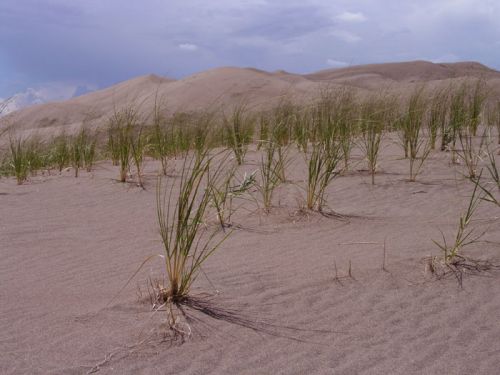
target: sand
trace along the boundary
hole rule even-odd
[[[267,332],[247,328],[197,314],[198,321],[191,323],[192,335],[183,343],[164,338],[166,313],[151,313],[151,306],[144,301],[146,280],[161,275],[161,262],[158,258],[147,264],[123,291],[117,294],[145,258],[162,252],[155,216],[155,162],[147,161],[146,190],[114,181],[119,171],[108,162],[99,162],[94,172],[73,178],[71,169],[51,176],[40,175],[19,187],[12,178],[0,179],[0,374],[85,374],[95,370],[98,374],[481,374],[497,374],[500,364],[500,273],[465,277],[462,289],[453,278],[437,280],[424,273],[424,257],[440,254],[432,239],[440,240],[440,229],[449,237],[453,236],[459,215],[465,208],[473,186],[461,177],[462,166],[449,165],[449,153],[433,152],[417,182],[407,182],[408,161],[401,159],[402,150],[386,139],[375,186],[371,186],[364,162],[356,154],[351,172],[334,180],[328,190],[328,205],[347,218],[341,220],[299,210],[306,173],[301,155],[295,155],[287,177],[293,182],[279,187],[270,215],[261,212],[248,200],[233,218],[240,227],[207,262],[195,284],[193,295],[214,294],[212,305],[234,311]],[[481,242],[467,248],[468,255],[500,263],[500,240],[499,209],[483,202],[473,223],[477,231],[488,229]],[[260,156],[251,149],[240,172],[255,170]],[[384,241],[386,245],[385,272],[382,268]],[[346,277],[350,262],[353,277]]]
[[[482,78],[487,80],[492,96],[500,97],[500,73],[478,63],[470,62],[439,64],[423,61],[363,65],[322,71],[303,75],[281,71],[269,72],[251,68],[223,67],[200,72],[178,80],[152,75],[137,77],[104,89],[62,102],[47,103],[26,108],[6,116],[0,120],[0,129],[11,126],[19,132],[25,131],[30,135],[34,130],[41,137],[50,136],[63,130],[67,132],[76,131],[84,124],[88,126],[103,127],[112,114],[123,107],[135,106],[146,121],[153,111],[155,98],[161,103],[166,113],[207,110],[214,111],[230,111],[232,107],[245,104],[248,110],[265,110],[273,107],[283,101],[290,101],[299,104],[307,104],[325,88],[333,88],[348,85],[361,95],[381,91],[392,92],[398,95],[411,92],[415,86],[424,83],[429,87],[457,85],[465,79],[473,79]]]

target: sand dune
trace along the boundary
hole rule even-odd
[[[142,301],[148,277],[160,276],[161,259],[148,264],[118,297],[114,297],[147,256],[162,252],[155,220],[155,162],[148,162],[145,190],[113,181],[119,171],[108,162],[100,162],[93,173],[74,179],[70,170],[60,175],[34,177],[30,183],[18,187],[13,179],[0,179],[1,229],[0,266],[0,373],[5,374],[234,374],[497,374],[500,364],[500,273],[465,278],[463,290],[453,278],[439,281],[425,276],[422,258],[440,252],[430,239],[440,239],[440,230],[451,236],[472,189],[471,183],[457,177],[461,167],[448,165],[449,154],[434,152],[417,183],[406,182],[407,161],[401,159],[401,150],[388,139],[383,149],[376,186],[372,186],[361,164],[332,183],[328,191],[330,207],[349,217],[346,221],[301,212],[298,207],[307,170],[301,155],[295,155],[289,171],[291,182],[280,187],[270,216],[257,212],[250,199],[232,220],[241,225],[203,267],[209,279],[200,274],[193,293],[220,291],[213,303],[222,308],[234,309],[252,321],[267,323],[268,334],[199,315],[191,322],[194,336],[185,342],[163,340],[165,312],[151,313],[151,306]],[[493,205],[483,204],[474,225],[489,227],[483,241],[467,249],[467,254],[499,262],[500,229],[497,210]],[[240,172],[253,170],[261,157],[253,148]],[[386,271],[382,270],[384,241],[387,249]],[[352,266],[352,278],[346,278],[349,262]],[[335,281],[335,266],[342,280]]]
[[[9,124],[18,129],[36,129],[50,133],[57,130],[77,128],[85,121],[91,121],[97,126],[102,126],[117,107],[136,105],[143,114],[150,114],[156,95],[164,101],[168,112],[226,108],[243,103],[252,109],[269,108],[284,99],[303,103],[308,101],[319,92],[320,88],[326,86],[347,85],[364,91],[387,89],[399,92],[408,91],[408,86],[420,82],[427,82],[430,86],[443,81],[451,82],[469,77],[486,79],[491,85],[494,92],[500,93],[500,73],[478,63],[472,62],[438,64],[422,61],[413,62],[376,64],[326,70],[311,74],[302,75],[279,71],[271,73],[251,68],[239,68],[229,67],[213,69],[192,75],[177,81],[152,75],[135,78],[104,89],[62,102],[42,104],[21,110],[3,118],[4,125]]]
[[[166,327],[167,311],[152,312],[147,290],[148,280],[165,277],[163,260],[157,257],[140,268],[145,259],[163,252],[156,216],[157,162],[146,158],[144,173],[145,190],[135,185],[133,171],[128,183],[117,183],[118,167],[100,160],[89,174],[82,170],[78,179],[70,167],[60,173],[41,171],[20,186],[12,177],[0,179],[0,374],[25,374],[361,374],[416,374],[493,375],[500,369],[500,269],[464,277],[462,289],[453,277],[438,279],[429,274],[424,261],[430,256],[444,256],[432,240],[440,240],[443,233],[451,242],[475,186],[464,176],[464,164],[450,163],[449,152],[432,151],[415,183],[407,181],[409,165],[394,133],[386,133],[377,165],[376,185],[372,185],[360,147],[355,142],[348,172],[337,175],[327,189],[327,206],[343,216],[327,216],[304,209],[308,170],[304,155],[292,147],[286,165],[287,181],[277,188],[270,213],[263,212],[256,186],[248,197],[234,197],[233,233],[206,262],[191,292],[226,314],[226,320],[190,309],[185,342]],[[176,81],[152,75],[140,77],[68,101],[35,106],[6,117],[21,129],[52,132],[81,125],[87,119],[99,127],[117,106],[136,104],[144,112],[150,111],[156,95],[166,100],[169,111],[216,108],[245,102],[259,109],[283,99],[308,100],[321,86],[347,84],[367,92],[386,88],[405,94],[417,84],[447,84],[471,77],[484,77],[493,88],[500,89],[500,74],[476,63],[440,64],[412,62],[354,67],[301,75],[281,71],[266,72],[250,68],[217,68]],[[498,207],[483,201],[470,224],[477,234],[485,231],[482,239],[461,250],[466,256],[500,265],[500,231]],[[263,154],[252,144],[242,166],[237,167],[237,177],[258,170]],[[183,159],[171,157],[166,184],[178,181]],[[203,228],[219,228],[212,206],[203,221]],[[496,163],[500,165],[500,155],[495,151]]]

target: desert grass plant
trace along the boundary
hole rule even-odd
[[[52,162],[55,166],[60,173],[65,167],[69,166],[70,160],[70,156],[69,137],[64,133],[54,138],[52,142],[50,156]]]
[[[327,114],[328,131],[324,135],[328,138],[333,139],[332,136],[335,135],[335,140],[339,142],[342,152],[343,164],[343,172],[347,172],[349,168],[349,162],[352,148],[354,144],[354,137],[357,131],[356,126],[356,116],[357,108],[355,95],[353,90],[349,88],[344,87],[339,89],[329,89],[322,94],[323,98],[324,114]]]
[[[164,250],[163,255],[168,282],[168,286],[162,289],[159,294],[160,302],[169,305],[176,305],[181,304],[188,298],[193,284],[203,264],[230,234],[230,232],[220,236],[220,230],[215,230],[210,233],[204,232],[203,220],[211,199],[212,186],[210,186],[220,175],[222,168],[210,169],[212,158],[206,154],[193,157],[185,158],[178,184],[173,183],[170,189],[163,189],[161,175],[158,179],[156,199],[157,203],[157,218]]]
[[[168,127],[170,131],[173,147],[173,155],[176,156],[186,157],[188,152],[192,147],[192,143],[190,130],[192,125],[193,115],[188,113],[182,112],[177,112],[170,118]]]
[[[44,148],[40,140],[36,137],[24,139],[19,136],[10,135],[9,140],[9,153],[6,171],[8,175],[13,175],[16,177],[18,184],[21,184],[27,180],[29,174],[36,175],[37,171],[43,168],[48,168],[50,163],[48,154]]]
[[[69,157],[69,162],[73,168],[75,177],[78,177],[80,168],[84,168],[89,172],[91,171],[96,158],[96,147],[97,137],[86,128],[82,126],[82,129],[75,135],[68,140],[64,138],[62,138],[57,141],[61,144],[56,145],[55,156],[58,161],[58,165],[62,166],[65,156],[66,151]]]
[[[85,140],[84,139],[84,130],[82,129],[80,133],[72,137],[69,144],[70,163],[74,171],[75,178],[79,177],[79,171],[83,166],[84,161],[83,160],[83,149]]]
[[[265,112],[261,112],[258,116],[258,131],[257,150],[260,150],[263,145],[270,140],[270,116],[269,114]]]
[[[359,146],[363,152],[368,164],[368,169],[371,175],[371,182],[373,186],[375,183],[375,176],[377,168],[377,163],[382,140],[384,136],[384,127],[388,112],[388,102],[384,99],[373,97],[371,97],[362,102],[360,107],[359,122],[360,135]]]
[[[258,191],[261,197],[263,208],[266,213],[269,213],[272,207],[272,200],[275,189],[279,186],[282,181],[280,177],[281,170],[284,168],[283,161],[278,155],[278,150],[281,148],[277,144],[271,141],[267,141],[262,147],[263,151],[262,153],[259,172],[260,172],[260,180],[256,185]]]
[[[311,147],[311,153],[307,160],[308,170],[308,181],[306,197],[306,205],[309,210],[315,210],[322,213],[326,202],[326,189],[332,181],[339,173],[337,167],[342,157],[342,148],[340,142],[314,142]]]
[[[265,146],[265,153],[269,152],[270,144],[274,154],[273,157],[277,159],[274,165],[276,168],[274,172],[279,179],[281,183],[287,183],[286,172],[287,167],[291,161],[290,157],[290,149],[292,145],[294,124],[297,120],[298,112],[298,108],[290,102],[281,102],[273,111],[271,116],[269,140]]]
[[[452,242],[448,243],[444,234],[441,232],[443,242],[433,241],[443,254],[439,257],[431,257],[426,260],[427,266],[431,273],[439,278],[445,277],[450,274],[455,276],[460,286],[462,286],[463,278],[463,274],[475,274],[493,269],[494,268],[499,268],[488,261],[479,260],[469,257],[464,254],[464,248],[478,242],[479,239],[484,235],[486,230],[479,234],[475,232],[474,228],[470,228],[473,217],[482,201],[487,197],[484,191],[481,187],[481,174],[479,174],[476,179],[472,180],[474,184],[474,188],[468,203],[467,210],[460,217],[456,233]]]
[[[143,172],[144,156],[146,151],[148,147],[148,142],[147,138],[144,133],[144,128],[142,124],[137,123],[135,128],[129,132],[130,149],[133,163],[134,164],[137,176],[137,185],[144,189]]]
[[[270,134],[272,139],[277,145],[284,146],[289,145],[293,139],[293,130],[297,115],[300,109],[290,101],[283,99],[271,112]]]
[[[156,95],[153,109],[152,124],[152,131],[149,139],[150,149],[154,158],[160,161],[161,165],[161,171],[164,176],[167,176],[169,158],[173,153],[173,135],[171,130],[169,130],[166,117],[163,115],[161,102]]]
[[[112,166],[120,166],[120,158],[119,135],[119,130],[116,122],[115,124],[116,117],[114,115],[115,119],[110,119],[109,122],[110,123],[107,130],[107,152],[112,162]]]
[[[16,178],[18,185],[21,185],[27,179],[30,169],[30,161],[29,159],[27,142],[19,137],[15,138],[16,137],[11,136],[9,140],[10,155],[9,166]]]
[[[242,165],[249,145],[252,141],[254,130],[254,120],[252,115],[250,115],[246,109],[245,105],[241,104],[234,107],[230,115],[224,115],[223,120],[223,130],[224,142],[233,152],[238,165]]]
[[[432,139],[424,134],[425,126],[427,105],[424,86],[421,86],[416,88],[410,97],[404,111],[399,120],[400,136],[405,153],[405,157],[409,159],[409,181],[415,181],[418,174],[423,164],[429,155],[432,147]]]
[[[443,144],[442,149],[451,149],[451,159],[452,163],[457,163],[458,161],[456,157],[456,142],[461,129],[465,127],[467,123],[467,84],[463,83],[459,88],[452,89],[450,97],[449,127],[443,136]]]
[[[497,142],[500,146],[500,100],[490,100],[486,108],[486,114],[487,126],[488,126],[492,129],[496,128],[497,136]]]
[[[496,161],[495,153],[497,153],[495,151],[491,149],[491,147],[488,143],[485,150],[487,159],[486,162],[486,167],[490,175],[490,176],[496,185],[498,189],[499,191],[500,189],[500,171]]]
[[[130,171],[133,156],[132,141],[135,132],[139,126],[139,120],[138,113],[135,107],[129,106],[119,110],[115,110],[109,120],[108,131],[108,144],[111,153],[118,162],[120,168],[119,181],[123,183],[127,181],[127,177]]]
[[[302,152],[307,153],[308,149],[308,144],[311,137],[310,135],[312,123],[312,116],[311,112],[308,108],[304,108],[297,112],[295,120],[293,123],[293,138],[295,143],[298,150]]]
[[[80,136],[81,138],[81,148],[82,154],[83,164],[87,172],[91,172],[95,162],[97,154],[96,146],[97,144],[97,139],[96,135],[89,130],[84,128],[81,132]]]
[[[448,124],[447,124],[449,105],[448,107],[449,87],[437,89],[431,96],[431,103],[428,109],[428,131],[432,150],[436,149],[436,144],[438,137],[438,133],[441,132],[442,138],[448,128]],[[444,150],[443,143],[440,147]]]
[[[486,81],[483,79],[477,79],[470,93],[467,98],[468,100],[468,126],[472,135],[477,136],[477,132],[480,124],[485,105],[487,101],[488,95],[486,84]]]
[[[478,167],[484,153],[484,149],[487,144],[487,128],[480,137],[479,144],[477,141],[473,133],[475,128],[466,126],[459,130],[458,139],[459,139],[460,149],[456,150],[457,155],[463,162],[467,172],[467,177],[474,179],[477,177],[478,171]]]

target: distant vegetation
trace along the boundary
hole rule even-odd
[[[433,89],[420,85],[406,99],[383,93],[361,96],[347,88],[322,90],[316,99],[306,106],[298,106],[286,101],[269,111],[253,112],[244,105],[226,109],[222,114],[214,112],[182,113],[166,116],[161,100],[156,100],[153,113],[146,117],[139,114],[137,107],[131,105],[115,112],[109,119],[105,132],[96,132],[86,123],[78,134],[60,134],[49,140],[32,137],[25,139],[11,131],[4,133],[0,172],[4,176],[14,175],[20,184],[40,170],[50,173],[72,167],[76,178],[81,168],[92,171],[96,160],[109,159],[119,167],[118,180],[122,182],[133,181],[143,186],[143,161],[149,158],[160,161],[162,174],[167,176],[169,159],[183,157],[193,150],[200,152],[206,149],[225,148],[230,150],[237,165],[244,164],[248,146],[254,142],[263,152],[260,185],[266,192],[262,202],[266,206],[271,187],[285,182],[290,148],[294,147],[303,153],[308,169],[306,204],[308,208],[321,210],[325,201],[325,189],[334,177],[349,170],[351,153],[354,148],[363,154],[374,185],[378,167],[378,156],[382,139],[391,132],[397,132],[409,167],[407,180],[415,182],[427,158],[438,142],[442,151],[449,151],[452,163],[460,161],[466,168],[466,174],[472,178],[477,175],[480,161],[491,157],[495,152],[492,140],[495,134],[500,145],[500,100],[488,97],[487,85],[481,80],[465,81],[458,85]]]

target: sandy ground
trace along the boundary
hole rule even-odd
[[[423,257],[440,254],[432,239],[440,240],[440,229],[451,239],[460,213],[464,210],[473,186],[461,177],[462,166],[450,166],[448,153],[433,152],[417,182],[407,183],[408,162],[400,158],[402,151],[387,141],[374,187],[362,161],[352,166],[351,172],[334,180],[329,189],[329,206],[347,217],[346,221],[299,211],[305,175],[303,159],[296,154],[288,171],[292,182],[279,188],[271,215],[263,214],[248,200],[233,219],[240,226],[204,266],[205,275],[198,276],[193,294],[220,292],[211,302],[219,308],[234,311],[261,330],[253,330],[193,313],[198,320],[191,324],[193,335],[184,342],[163,339],[165,312],[152,313],[150,304],[144,302],[146,279],[161,275],[160,259],[150,261],[122,292],[116,295],[146,257],[162,251],[156,224],[154,162],[147,162],[146,190],[113,181],[119,172],[106,161],[98,164],[94,173],[84,173],[76,180],[68,170],[59,175],[33,177],[29,183],[17,187],[13,179],[0,179],[0,374],[84,374],[94,371],[100,374],[481,374],[496,374],[500,365],[500,273],[465,277],[462,290],[453,278],[437,281],[424,274]],[[477,232],[488,229],[481,241],[466,250],[470,256],[500,262],[500,209],[483,202],[473,222]],[[260,155],[250,150],[243,170],[254,170]],[[386,271],[382,270],[384,240],[386,244]],[[346,278],[349,262],[353,278]]]

